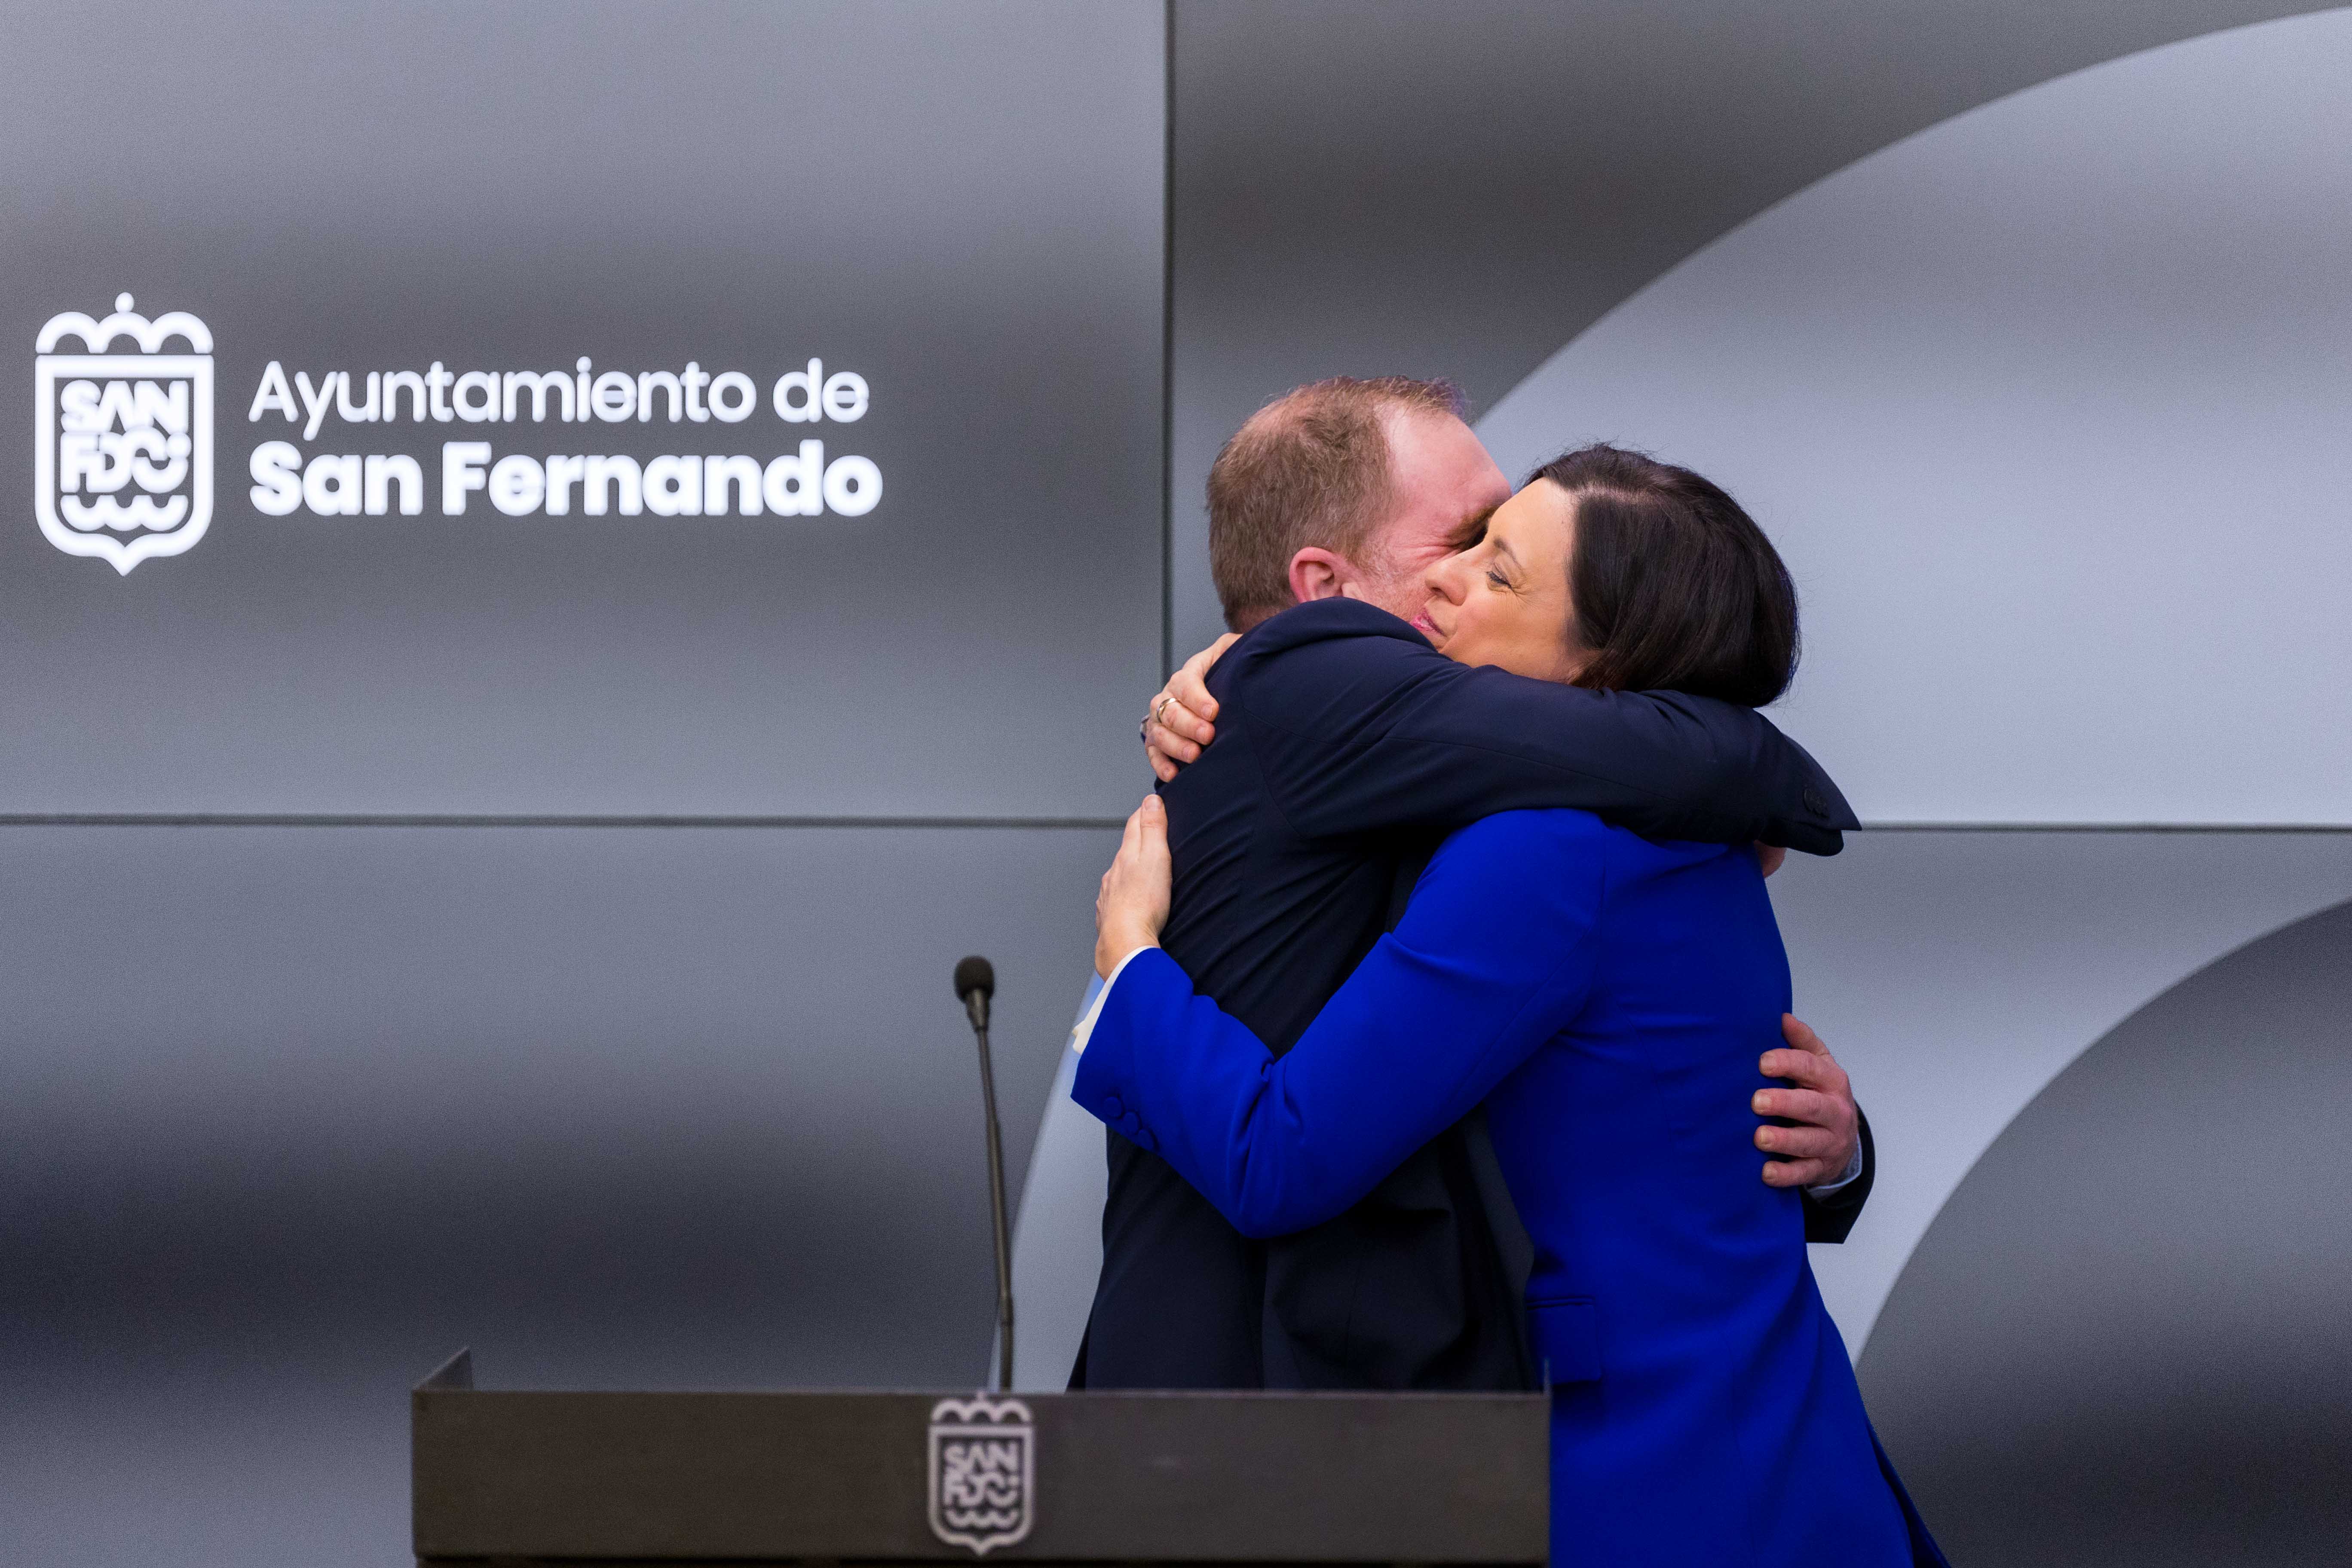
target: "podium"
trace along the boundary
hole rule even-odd
[[[1538,1564],[1548,1558],[1549,1400],[1540,1394],[1116,1392],[1012,1395],[892,1393],[581,1393],[478,1391],[464,1352],[412,1392],[414,1548],[421,1564],[701,1564],[940,1563],[986,1557],[1043,1563]]]

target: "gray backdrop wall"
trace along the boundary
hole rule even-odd
[[[986,1353],[992,1286],[971,1044],[946,977],[964,952],[992,955],[1016,1181],[1089,946],[1092,886],[1141,774],[1128,726],[1160,676],[1164,17],[1158,4],[207,4],[13,7],[0,31],[0,321],[22,357],[0,395],[0,424],[67,453],[72,382],[157,380],[151,363],[100,373],[82,337],[62,338],[43,423],[35,342],[53,316],[192,313],[211,337],[213,515],[192,547],[130,563],[65,552],[38,527],[35,444],[0,447],[0,799],[10,981],[0,1100],[0,1558],[13,1563],[399,1563],[407,1554],[404,1386],[463,1342],[505,1386],[968,1385]],[[877,505],[720,516],[625,499],[500,510],[487,484],[499,458],[715,457],[798,460],[808,439],[882,476]],[[251,466],[270,441],[301,466],[358,458],[356,516],[328,478],[281,513]],[[371,421],[368,381],[436,364],[496,381]],[[863,378],[816,421],[779,416],[775,384],[812,360]],[[579,360],[651,394],[651,418],[576,417]],[[368,457],[415,458],[423,494],[368,510]],[[489,446],[461,514],[444,510],[445,445]],[[751,383],[693,387],[705,419],[638,374],[684,372]],[[304,398],[340,371],[352,384],[314,422]],[[277,363],[299,418],[266,399]]]
[[[1214,447],[1266,395],[1332,372],[1453,374],[1507,466],[1600,435],[1698,463],[1751,501],[1801,570],[1812,648],[1785,722],[1829,760],[1875,827],[1773,885],[1805,1013],[1838,1047],[1880,1131],[1881,1184],[1853,1241],[1813,1258],[1888,1440],[1958,1562],[2273,1563],[2332,1561],[2352,1439],[2341,1331],[2347,900],[2341,415],[2344,16],[2283,4],[1408,4],[1396,0],[278,6],[24,9],[8,22],[0,310],[26,358],[0,414],[37,443],[0,451],[0,806],[13,1000],[0,1066],[0,1555],[24,1563],[398,1563],[405,1552],[404,1385],[461,1342],[503,1385],[968,1385],[982,1375],[990,1296],[969,1046],[943,976],[965,951],[997,961],[1000,1077],[1024,1208],[1024,1381],[1057,1382],[1089,1286],[1098,1129],[1042,1121],[1115,819],[1144,784],[1129,727],[1162,663],[1216,633],[1199,494]],[[94,495],[195,499],[196,474],[115,489],[142,378],[47,322],[190,312],[210,336],[212,511],[201,538],[92,510]],[[503,458],[751,458],[784,506],[696,516],[673,462],[661,503],[553,510]],[[496,375],[493,417],[421,417],[363,419],[368,382],[436,364]],[[751,384],[740,417],[673,417],[662,383],[688,363]],[[865,382],[824,419],[785,418],[773,393],[813,358]],[[629,382],[597,412],[533,382],[586,361]],[[369,505],[366,458],[415,458],[418,506]],[[881,498],[803,510],[846,457],[871,462]],[[446,446],[474,440],[484,486],[445,510]],[[121,381],[127,418],[96,431],[73,382]],[[116,563],[144,535],[187,548]]]

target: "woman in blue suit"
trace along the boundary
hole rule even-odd
[[[1759,1184],[1747,1100],[1791,1001],[1789,970],[1755,853],[1714,845],[1649,842],[1577,811],[1507,812],[1455,833],[1433,857],[1404,914],[1292,1049],[1279,1058],[1206,997],[1155,943],[1171,892],[1164,816],[1155,796],[1132,819],[1098,903],[1097,966],[1111,982],[1089,1024],[1073,1097],[1112,1127],[1167,1159],[1245,1235],[1281,1236],[1340,1214],[1427,1141],[1480,1105],[1537,1256],[1528,1291],[1531,1340],[1552,1381],[1553,1559],[1559,1563],[1870,1567],[1940,1560],[1877,1448],[1843,1345],[1811,1277],[1797,1193]],[[1760,706],[1782,693],[1796,661],[1795,595],[1777,552],[1729,496],[1696,475],[1613,448],[1592,447],[1551,463],[1493,516],[1482,541],[1433,569],[1423,633],[1454,659],[1590,687],[1681,689]]]

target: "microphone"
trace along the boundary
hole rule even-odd
[[[975,955],[964,958],[954,966],[954,992],[963,1003],[977,1041],[982,1095],[996,1277],[999,1352],[998,1387],[1007,1393],[1013,1386],[1013,1310],[1008,1224],[1000,1124],[992,1075],[988,1030],[994,980],[992,966],[986,958]]]
[[[976,955],[964,958],[955,967],[953,981],[956,994],[965,1005],[974,1030],[985,1030],[989,1024],[989,1011],[994,985],[993,968],[987,959]]]

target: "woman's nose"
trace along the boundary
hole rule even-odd
[[[1465,556],[1462,552],[1441,558],[1423,574],[1424,585],[1432,595],[1442,596],[1453,603],[1460,603],[1462,596],[1458,588],[1459,568]]]

